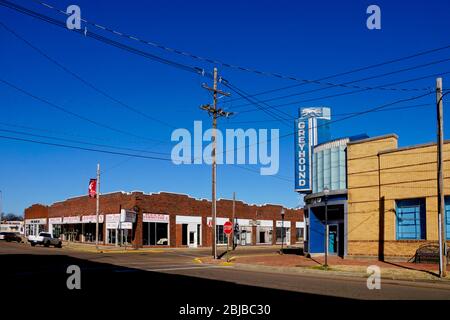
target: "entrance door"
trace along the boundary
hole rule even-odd
[[[197,241],[198,234],[197,233],[197,224],[188,224],[188,246],[191,247],[197,247],[198,242]]]
[[[329,225],[328,242],[328,253],[331,254],[337,254],[338,250],[338,225]]]
[[[241,245],[244,246],[247,244],[247,230],[241,230],[241,234],[240,232],[241,238]]]
[[[265,233],[264,231],[260,231],[260,243],[266,243],[265,237]]]

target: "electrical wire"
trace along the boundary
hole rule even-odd
[[[145,137],[140,136],[133,133],[129,132],[101,123],[79,114],[69,110],[63,107],[49,101],[43,98],[37,96],[9,82],[5,80],[0,78],[0,82],[1,82],[14,89],[34,99],[72,116],[97,126],[103,128],[119,133],[130,136],[154,142],[162,142],[162,141]]]
[[[438,64],[450,61],[450,57],[445,59],[437,60],[422,64],[385,73],[373,76],[371,76],[345,82],[345,84],[349,84],[379,78],[385,77],[391,75],[413,70]],[[271,98],[264,100],[260,100],[263,102],[269,102],[288,98],[298,96],[304,95],[310,93],[331,89],[337,86],[330,86],[323,88],[319,88],[311,90],[299,92],[281,96]],[[250,105],[249,103],[244,103],[246,104],[235,105],[234,108],[237,109]]]
[[[163,158],[159,157],[149,156],[119,152],[103,150],[83,147],[63,144],[48,142],[36,140],[22,138],[0,135],[0,138],[3,139],[19,141],[32,143],[52,146],[68,148],[93,152],[103,153],[115,155],[135,157],[138,158],[157,160],[168,161],[172,161],[171,159]]]
[[[10,28],[6,26],[3,22],[0,22],[0,26],[30,47],[31,48],[64,71],[78,80],[90,88],[112,101],[137,114],[146,118],[150,120],[161,124],[170,128],[174,129],[175,127],[161,120],[147,114],[133,107],[118,99],[113,97],[109,94],[83,78],[79,75],[51,57],[41,49],[37,47],[16,32]]]
[[[166,155],[170,156],[170,153],[157,152],[153,151],[143,150],[130,148],[126,147],[122,147],[109,145],[93,143],[77,140],[49,136],[43,135],[34,134],[26,132],[21,131],[4,129],[0,129],[0,132],[3,132],[17,134],[30,136],[38,138],[43,138],[62,141],[67,142],[87,145],[106,148],[117,149],[135,152],[146,153],[153,154]]]
[[[320,80],[316,80],[302,79],[292,76],[283,75],[279,73],[268,72],[227,63],[216,59],[207,58],[187,52],[168,47],[153,41],[144,40],[136,36],[127,34],[99,24],[94,22],[88,21],[87,19],[81,18],[83,22],[94,27],[121,37],[151,46],[168,52],[173,53],[205,62],[216,65],[220,65],[227,68],[237,69],[237,70],[249,72],[256,74],[294,81],[306,84],[313,84],[338,86],[341,87],[358,89],[365,88],[360,86],[352,86],[336,83],[324,82]],[[47,3],[36,0],[31,0],[43,6],[66,16],[70,15],[67,12],[57,8]],[[414,91],[423,90],[427,90],[427,88],[418,89],[416,88],[412,89],[400,88],[383,88],[383,90]],[[364,70],[366,68],[360,68],[360,70]],[[8,2],[3,0],[2,0],[4,2]]]
[[[321,100],[326,99],[339,97],[367,91],[367,89],[360,89],[362,90],[357,90],[348,92],[340,93],[324,96],[313,98],[302,100],[271,106],[272,109],[277,109],[288,106],[308,102]],[[445,74],[450,74],[450,71],[444,71],[446,72],[442,72],[423,76],[416,78],[404,80],[394,83],[396,84],[412,82],[426,79],[430,78],[434,78],[438,76],[447,75]],[[257,111],[257,109],[246,109],[248,110],[239,111],[239,115],[240,114]]]

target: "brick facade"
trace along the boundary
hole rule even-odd
[[[133,245],[137,247],[143,247],[142,229],[143,225],[143,213],[164,214],[169,216],[169,245],[175,247],[182,247],[182,226],[176,223],[176,216],[184,216],[201,217],[201,241],[200,246],[211,246],[211,229],[207,223],[207,218],[211,216],[211,202],[204,199],[196,199],[186,195],[163,192],[152,194],[145,194],[141,192],[126,193],[122,192],[100,195],[100,214],[118,214],[121,209],[132,210],[138,209],[137,221],[133,226]],[[96,211],[96,199],[85,196],[73,198],[47,206],[33,205],[25,210],[25,219],[94,215]],[[276,221],[281,220],[281,206],[268,204],[260,206],[247,204],[241,201],[236,201],[235,206],[236,218],[254,220],[272,220],[274,227]],[[296,234],[295,229],[296,223],[304,220],[302,209],[285,209],[285,221],[291,221],[291,244],[296,242]],[[232,219],[232,212],[233,200],[221,199],[217,201],[217,217]],[[256,244],[256,226],[252,226],[252,244]],[[103,233],[106,234],[106,228],[104,223]],[[277,241],[273,235],[272,242]]]
[[[398,138],[395,134],[349,143],[347,148],[348,184],[348,256],[377,256],[382,259],[392,257],[401,257],[408,258],[412,257],[420,246],[426,244],[436,244],[438,239],[437,192],[437,175],[436,144],[421,145],[404,148],[398,148]],[[396,200],[419,199],[424,199],[426,210],[426,233],[423,240],[398,240],[396,232]],[[444,143],[444,195],[450,195],[450,142]]]

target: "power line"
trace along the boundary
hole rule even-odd
[[[77,79],[81,82],[95,91],[99,93],[110,100],[124,107],[129,110],[146,118],[155,122],[157,122],[165,126],[169,127],[173,129],[175,127],[161,120],[147,114],[127,104],[120,100],[113,97],[105,91],[100,89],[90,82],[84,79],[78,74],[72,71],[62,64],[51,57],[41,49],[37,47],[10,28],[5,25],[4,23],[0,22],[0,26],[1,26],[7,31],[26,44],[41,55],[64,71]]]
[[[168,161],[172,161],[171,159],[163,158],[159,157],[149,156],[119,152],[103,150],[83,147],[76,146],[49,142],[35,140],[15,137],[0,135],[1,139],[13,140],[32,143],[67,148],[87,151],[94,152],[110,154],[124,156],[156,160]]]
[[[160,49],[164,50],[168,52],[192,58],[201,61],[216,65],[220,65],[224,67],[235,69],[242,71],[250,72],[255,74],[274,77],[281,79],[285,79],[308,84],[330,85],[349,88],[360,89],[365,87],[351,85],[347,85],[336,83],[325,82],[318,80],[301,79],[296,77],[283,75],[278,73],[269,72],[257,70],[223,62],[219,60],[204,57],[187,52],[168,47],[153,41],[147,41],[135,36],[129,35],[123,32],[114,30],[114,29],[87,20],[82,17],[81,21],[94,27],[101,30],[106,31],[115,35],[122,37]],[[65,16],[68,16],[67,12],[59,9],[49,4],[36,0],[32,0],[47,8],[49,8]],[[412,91],[423,90],[428,90],[426,89],[415,89],[393,88],[383,88],[386,90]],[[10,3],[10,2],[2,0],[0,1]]]
[[[388,108],[380,110],[373,112],[383,112],[399,110],[408,109],[412,109],[414,108],[434,106],[433,104],[417,104],[417,105],[398,107]],[[232,124],[241,124],[256,123],[260,123],[273,122],[276,120],[255,120],[251,121],[232,121]],[[351,115],[359,113],[357,112],[350,112],[348,113],[342,113],[334,114],[331,116],[336,117]],[[283,120],[291,120],[291,121],[298,118],[299,117],[292,117],[290,118],[286,118]]]
[[[362,90],[357,90],[348,92],[340,93],[324,96],[313,98],[302,100],[292,102],[276,105],[271,106],[272,109],[276,109],[284,107],[301,103],[314,101],[332,98],[348,95],[363,92],[368,90],[366,89],[360,89]],[[411,79],[404,80],[402,81],[396,82],[393,84],[398,84],[412,82],[421,80],[429,78],[435,78],[435,77],[444,75],[450,73],[450,71],[445,71],[447,72],[442,72],[433,74]],[[246,110],[240,111],[239,114],[257,111],[257,109],[248,109]]]
[[[34,134],[26,132],[21,131],[4,129],[0,129],[0,132],[5,132],[10,133],[30,136],[39,138],[43,138],[56,140],[73,143],[88,145],[107,148],[125,150],[135,152],[155,154],[164,155],[169,155],[170,157],[170,153],[157,152],[130,148],[124,147],[114,146],[102,144],[93,143],[77,140],[49,136],[43,135]]]
[[[256,102],[251,100],[245,92],[238,88],[232,85],[227,81],[223,83],[228,88],[236,93],[240,96],[244,98],[249,101],[256,106],[257,106],[258,110],[260,110],[264,112],[276,120],[279,121],[288,126],[291,127],[292,124],[287,122],[277,114],[274,112],[270,110],[270,106],[267,108],[262,107],[258,102],[258,101],[255,97]],[[290,116],[290,115],[284,112],[281,112],[285,115]]]
[[[75,29],[71,30],[67,29],[66,24],[62,22],[16,4],[5,0],[0,0],[0,4],[16,11],[52,24],[60,27],[66,30],[72,31],[84,36],[89,37],[107,44],[132,53],[138,55],[139,55],[158,62],[164,64],[199,75],[212,77],[211,75],[206,73],[203,69],[180,63],[134,48],[124,44],[102,36],[93,32],[86,30],[79,30]]]
[[[37,96],[9,82],[5,80],[0,78],[0,82],[1,82],[14,89],[32,98],[48,105],[54,108],[63,112],[71,115],[82,120],[103,128],[120,133],[125,135],[132,136],[138,138],[155,142],[160,142],[162,141],[144,137],[119,129],[110,126],[96,121],[76,113],[56,104],[49,101],[43,98]]]
[[[400,73],[417,69],[429,66],[446,62],[450,61],[450,58],[445,59],[437,60],[422,64],[411,67],[401,69],[373,76],[366,77],[346,82],[343,84],[349,84],[379,78],[385,77],[391,75]],[[330,87],[321,88],[289,94],[287,95],[270,98],[271,99],[262,100],[263,102],[267,102],[279,100],[297,96],[304,95],[310,93],[331,89],[337,86],[328,86]],[[250,105],[248,102],[244,104],[237,105],[233,108],[238,109]]]
[[[316,126],[316,128],[320,128],[320,127],[334,123],[344,121],[356,117],[374,112],[396,104],[416,100],[424,97],[434,93],[435,92],[428,92],[420,95],[407,98],[396,100],[392,102],[388,103],[372,108],[350,115],[340,119],[333,120],[321,125]],[[279,136],[279,140],[296,134],[296,131]],[[243,147],[235,148],[221,152],[222,154],[244,148],[248,148],[245,146]],[[252,144],[253,145],[258,145],[262,143],[267,143],[271,141],[271,138],[268,138],[267,141],[262,142],[260,141],[256,143]],[[249,147],[252,145],[247,146]],[[225,81],[227,80],[222,80]]]

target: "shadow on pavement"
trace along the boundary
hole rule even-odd
[[[198,306],[207,305],[222,306],[226,304],[271,304],[272,314],[281,314],[298,310],[304,301],[315,302],[322,301],[343,303],[345,299],[319,295],[309,294],[251,286],[222,281],[197,278],[181,275],[161,273],[141,270],[75,258],[63,255],[27,255],[12,254],[0,256],[0,269],[2,276],[2,287],[9,287],[14,294],[18,292],[36,302],[47,302],[51,304],[62,302],[90,301],[93,297],[96,302],[105,301],[110,306],[105,310],[121,310],[120,304],[129,311],[128,304],[150,304],[155,308],[165,308],[169,314],[177,315],[180,307],[189,304]],[[67,278],[71,275],[66,272],[69,265],[78,265],[81,270],[81,290],[69,290],[66,285]]]

